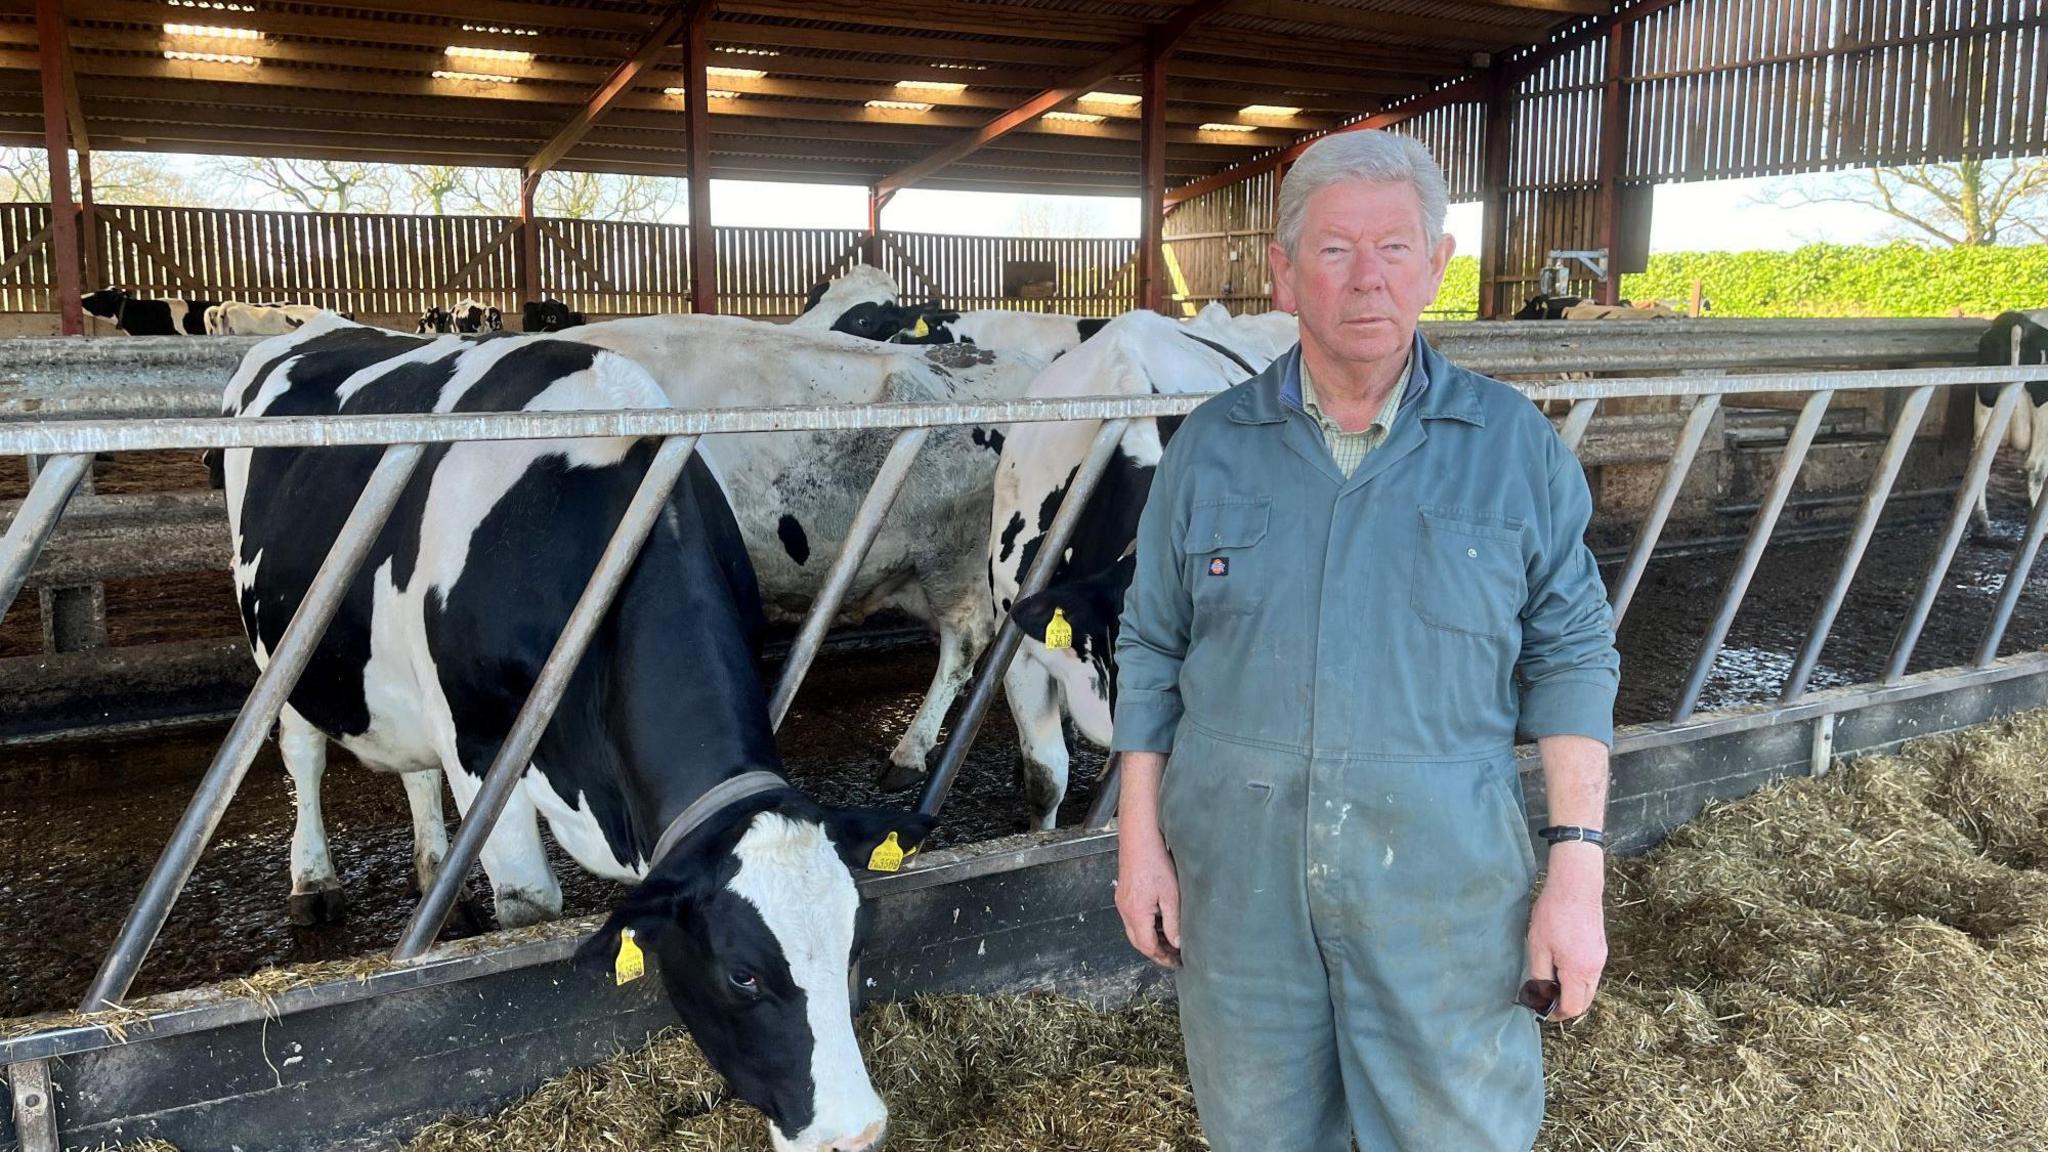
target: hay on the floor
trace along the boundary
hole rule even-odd
[[[889,1149],[976,1152],[1189,1152],[1207,1147],[1198,1134],[1172,1005],[1149,1001],[1109,1014],[1054,996],[938,997],[877,1007],[862,1015],[857,1031],[873,1082],[892,1109]],[[591,1068],[569,1073],[495,1117],[446,1119],[418,1135],[407,1152],[620,1152],[725,1152],[769,1146],[761,1114],[725,1095],[720,1079],[684,1036],[669,1035]]]
[[[2048,710],[1840,766],[1824,780],[1791,780],[1699,816],[1647,856],[1614,862],[1608,887],[1611,962],[1600,1000],[1586,1020],[1545,1030],[1550,1116],[1538,1147],[1546,1152],[2048,1151]],[[1171,1005],[1147,1002],[1107,1014],[1052,996],[935,999],[881,1006],[863,1015],[858,1032],[877,1088],[890,1103],[895,1152],[1194,1152],[1207,1147],[1199,1135]],[[727,1152],[768,1147],[763,1119],[729,1097],[687,1038],[672,1036],[554,1081],[495,1117],[446,1119],[418,1135],[408,1152]]]

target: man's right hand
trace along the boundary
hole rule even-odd
[[[1181,963],[1178,876],[1157,822],[1159,785],[1166,758],[1156,753],[1122,753],[1118,827],[1119,860],[1116,904],[1130,942],[1140,953],[1161,966],[1174,969]]]

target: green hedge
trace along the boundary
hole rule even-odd
[[[1660,299],[1681,303],[1689,298],[1692,281],[1701,280],[1714,317],[1897,317],[1967,315],[1988,317],[2006,309],[2048,307],[2048,245],[1930,249],[1902,243],[1883,246],[1810,245],[1791,251],[1663,253],[1651,256],[1648,272],[1624,277],[1623,296],[1636,301]],[[1475,257],[1454,257],[1433,312],[1470,314],[1476,309],[1478,268]]]

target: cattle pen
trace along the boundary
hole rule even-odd
[[[79,307],[93,289],[318,305],[396,327],[460,297],[504,312],[550,300],[599,318],[691,312],[789,320],[815,284],[872,264],[911,298],[955,307],[1081,315],[1273,308],[1265,267],[1282,177],[1307,145],[1327,133],[1382,128],[1428,144],[1458,201],[1482,204],[1477,305],[1424,328],[1453,361],[1509,380],[1549,414],[1592,481],[1593,531],[1625,665],[1609,824],[1618,850],[1644,850],[1710,803],[2048,702],[2047,499],[2030,506],[2000,448],[2031,407],[2018,354],[1983,363],[1984,318],[1496,324],[1541,287],[1612,303],[1644,263],[1660,183],[2048,154],[2048,0],[926,0],[524,0],[456,12],[418,0],[15,0],[0,11],[0,143],[43,152],[48,199],[0,210],[0,786],[77,801],[80,848],[37,860],[25,841],[1,858],[0,1015],[0,1149],[49,1152],[160,1138],[186,1150],[387,1148],[444,1114],[489,1108],[677,1023],[654,980],[616,987],[570,968],[605,895],[574,888],[566,920],[483,934],[450,928],[481,846],[665,494],[703,438],[784,431],[866,438],[877,472],[839,480],[865,497],[821,597],[773,651],[772,711],[796,783],[832,802],[874,802],[872,730],[901,727],[925,631],[837,631],[834,611],[927,439],[949,429],[1072,420],[1095,431],[1023,588],[1041,587],[1121,435],[1199,397],[365,417],[225,418],[220,391],[252,340],[118,337]],[[348,811],[383,883],[347,933],[294,935],[281,900],[289,802],[258,793],[270,731],[339,594],[429,444],[622,435],[663,445],[426,893],[402,894],[404,817],[387,805]],[[1171,988],[1128,947],[1115,907],[1114,764],[1081,748],[1059,829],[1024,833],[1010,802],[999,680],[1023,637],[1006,620],[959,702],[916,806],[941,820],[933,844],[900,871],[860,880],[876,919],[853,1002],[1044,989],[1107,1004]],[[259,676],[229,597],[224,502],[198,485],[199,449],[381,446],[382,460],[284,641]],[[515,169],[517,205],[470,217],[96,203],[94,156],[129,150]],[[1137,196],[1137,239],[940,235],[920,227],[914,189]],[[866,191],[865,227],[713,227],[713,180],[853,184]],[[689,197],[674,224],[548,217],[542,182],[568,172],[681,178]],[[175,914],[195,904],[239,910],[201,936]],[[1520,748],[1530,812],[1542,811],[1542,775]],[[1971,509],[1989,493],[1996,538],[1972,535]]]

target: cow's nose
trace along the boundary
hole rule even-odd
[[[850,1138],[832,1143],[827,1152],[876,1152],[881,1147],[885,1126],[885,1121],[877,1121],[859,1134]]]

